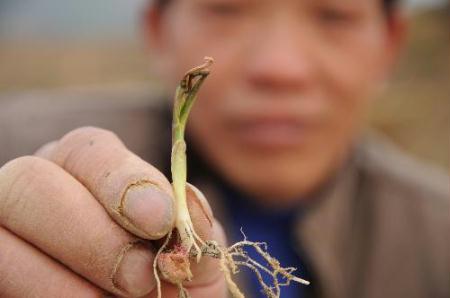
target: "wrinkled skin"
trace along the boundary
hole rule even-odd
[[[153,275],[153,262],[156,250],[148,240],[160,239],[173,227],[175,216],[171,185],[159,171],[126,149],[122,142],[111,132],[95,128],[82,128],[70,132],[60,140],[46,145],[33,156],[20,157],[7,163],[0,170],[0,297],[103,297],[105,292],[128,297],[155,296],[155,279]],[[225,298],[225,287],[215,260],[206,259],[192,268],[196,278],[187,287],[193,292]],[[214,219],[207,202],[188,190],[188,205],[194,225],[201,237],[224,242],[223,231]],[[164,297],[177,297],[177,288],[163,282]]]

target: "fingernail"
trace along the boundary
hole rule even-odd
[[[137,228],[145,233],[144,237],[150,239],[158,239],[166,235],[173,226],[174,216],[173,200],[170,196],[162,191],[154,185],[149,183],[143,183],[131,186],[127,191],[123,208],[123,213]]]
[[[202,208],[202,209],[210,222],[212,225],[213,217],[213,213],[211,208],[206,198],[202,192],[196,187],[193,185],[189,183],[187,183],[187,191],[189,196],[189,192],[192,192],[192,198],[196,198],[200,204]]]
[[[125,253],[113,277],[113,281],[118,289],[125,292],[131,296],[136,297],[140,297],[149,293],[155,286],[155,280],[153,274],[153,257],[149,248],[142,244],[133,244]]]

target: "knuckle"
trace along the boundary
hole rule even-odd
[[[111,131],[104,129],[96,127],[90,126],[84,126],[86,127],[81,127],[73,130],[68,133],[62,137],[61,142],[67,143],[76,142],[81,142],[86,141],[88,142],[94,139],[110,139],[119,140],[116,134]]]
[[[40,160],[40,158],[33,156],[23,156],[14,159],[10,161],[3,165],[0,169],[0,185],[4,186],[6,182],[11,182],[21,175],[24,172],[31,167],[34,167]],[[0,190],[4,188],[2,187]]]
[[[0,220],[8,215],[7,209],[9,210],[19,203],[18,201],[21,196],[19,195],[12,195],[13,193],[22,192],[25,187],[30,183],[30,169],[34,169],[37,165],[43,161],[40,158],[32,156],[23,156],[10,161],[0,168]]]
[[[91,156],[92,150],[103,150],[100,148],[94,147],[93,145],[101,144],[106,145],[109,147],[113,145],[116,146],[124,146],[116,134],[108,130],[95,127],[91,127],[81,127],[71,131],[62,137],[55,148],[51,158],[53,161],[64,168],[73,162],[77,162],[78,159],[86,153]]]
[[[36,156],[48,159],[51,157],[51,154],[58,143],[57,141],[51,141],[53,142],[49,142],[40,147],[34,154],[34,156]]]

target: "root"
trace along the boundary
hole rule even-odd
[[[199,263],[201,259],[202,255],[202,247],[206,247],[206,244],[198,235],[195,231],[193,227],[191,221],[190,223],[186,225],[185,233],[187,238],[190,243],[189,247],[187,247],[187,251],[188,251],[190,256],[195,256],[196,258],[197,263]]]
[[[179,294],[178,295],[179,298],[190,298],[190,296],[188,292],[184,287],[182,284],[183,283],[178,283]]]
[[[157,253],[153,262],[153,270],[156,282],[157,288],[157,298],[162,298],[161,284],[161,280],[159,276],[158,267],[157,269],[158,260],[161,254],[167,247],[169,242],[172,235],[172,230],[171,230],[166,237],[166,238],[163,244],[159,249]]]
[[[271,298],[280,298],[280,288],[283,286],[289,286],[291,282],[295,282],[309,285],[309,282],[292,274],[297,269],[293,267],[282,267],[277,259],[274,258],[267,253],[267,244],[263,242],[255,242],[249,241],[243,232],[241,231],[244,237],[244,240],[238,242],[226,249],[222,251],[222,256],[220,264],[221,268],[224,273],[229,290],[234,298],[240,298],[244,297],[232,279],[230,274],[235,274],[239,272],[238,267],[244,267],[249,268],[256,276],[266,297]],[[243,248],[252,247],[264,260],[265,264],[262,264],[251,258]],[[271,277],[271,283],[267,284],[263,278],[263,273]]]
[[[231,276],[231,274],[236,274],[237,270],[236,263],[231,259],[229,255],[223,255],[220,259],[220,267],[222,272],[223,272],[228,289],[234,298],[243,298],[245,297],[243,293],[241,292],[239,288],[233,280]]]
[[[196,237],[193,241],[196,246],[193,243],[192,249],[189,254],[189,257],[195,257],[198,261],[204,256],[212,257],[219,259],[219,266],[224,275],[227,286],[233,298],[245,298],[245,296],[231,277],[239,272],[239,268],[248,268],[255,274],[265,296],[269,298],[280,298],[280,288],[283,286],[289,286],[291,282],[295,282],[307,285],[309,285],[309,282],[294,275],[295,267],[282,267],[277,259],[273,258],[267,251],[267,244],[263,242],[257,242],[249,241],[243,232],[244,239],[227,248],[223,248],[214,241],[199,241]],[[157,267],[157,261],[164,249],[166,249],[169,242],[169,236],[163,245],[159,250],[155,258],[154,267],[154,271],[157,282],[157,297],[161,298],[161,284]],[[261,263],[251,258],[244,249],[249,247],[253,248],[265,262]],[[175,283],[179,289],[179,298],[186,298],[190,297],[182,282]],[[264,282],[263,275],[270,276],[271,283]],[[200,255],[195,248],[195,247],[199,247]]]
[[[181,272],[187,273],[181,281],[176,274],[174,275],[166,274],[174,272],[169,272],[165,266],[161,267],[159,263],[166,254],[172,254],[176,256],[176,251],[173,247],[173,241],[172,237],[174,234],[179,242],[182,242],[178,230],[175,229],[170,231],[161,247],[158,250],[153,263],[153,270],[156,282],[157,298],[162,298],[161,281],[161,277],[168,281],[177,285],[179,289],[179,298],[190,298],[188,292],[184,287],[182,282],[191,280],[192,274],[189,268],[181,268]],[[191,243],[191,247],[189,251],[184,251],[181,256],[182,259],[184,254],[189,265],[188,257],[195,257],[199,262],[203,254],[203,250],[199,247],[207,247],[208,245],[192,230],[188,231],[186,228],[185,232]],[[178,245],[178,249],[183,249],[182,246]],[[180,258],[180,254],[176,257]],[[174,247],[177,247],[176,243]]]

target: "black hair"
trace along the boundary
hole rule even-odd
[[[382,0],[382,6],[384,11],[387,16],[390,16],[395,9],[399,1],[400,0]],[[153,0],[155,6],[159,9],[164,9],[172,0]]]
[[[383,0],[383,9],[385,13],[389,16],[390,16],[395,9],[398,4],[401,1],[397,0]]]

